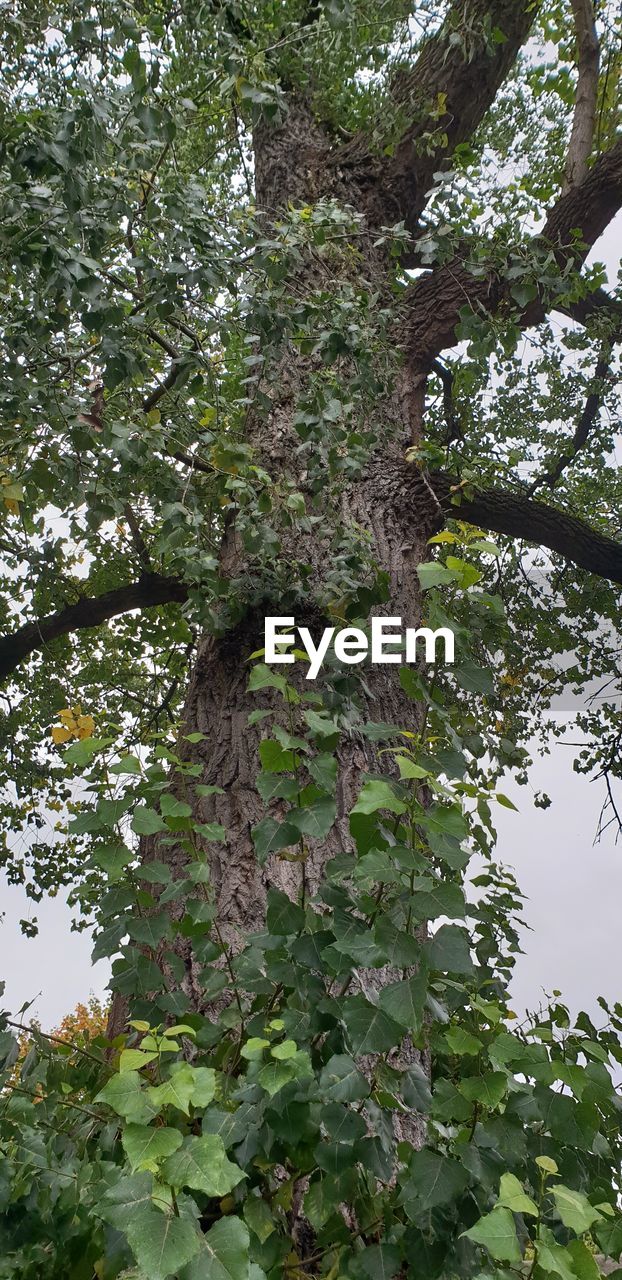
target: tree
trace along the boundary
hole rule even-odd
[[[128,1245],[143,1275],[248,1275],[249,1258],[272,1276],[335,1267],[333,1274],[476,1274],[483,1244],[493,1271],[593,1276],[591,1251],[576,1237],[591,1229],[612,1257],[621,1251],[614,1185],[620,1146],[607,1055],[617,1053],[618,1008],[603,1037],[587,1020],[571,1033],[561,1004],[541,1016],[538,1045],[508,1032],[507,979],[516,947],[514,882],[492,862],[467,934],[462,883],[471,845],[493,859],[492,798],[505,768],[524,776],[526,731],[542,727],[555,689],[610,677],[621,562],[612,407],[621,300],[587,257],[622,205],[622,144],[618,135],[619,43],[609,5],[501,0],[412,6],[399,0],[104,4],[77,14],[72,6],[13,6],[6,16],[2,111],[5,372],[2,387],[5,602],[16,621],[0,642],[6,743],[4,825],[27,839],[7,842],[5,869],[36,898],[63,883],[98,924],[95,953],[114,956],[112,1023],[83,1063],[84,1132],[58,1138],[67,1159],[84,1163],[104,1106],[122,1118],[122,1139],[108,1168],[101,1136],[87,1194],[126,1243],[111,1247],[61,1195],[52,1254],[14,1209],[15,1275],[60,1274],[59,1265],[125,1267]],[[456,670],[426,673],[425,664],[342,667],[330,657],[312,685],[301,654],[282,670],[261,661],[266,616],[291,617],[317,637],[325,625],[364,628],[379,614],[456,628]],[[605,774],[614,819],[620,736],[613,699],[577,764]],[[38,1063],[51,1128],[62,1073]],[[36,1120],[10,1104],[10,1139]],[[267,1146],[256,1135],[260,1091],[269,1131]],[[383,1185],[379,1216],[361,1172]],[[556,671],[554,655],[572,651],[577,661]],[[589,1042],[587,1074],[571,1075]],[[525,571],[552,563],[548,582]],[[524,1122],[530,1143],[515,1154]]]

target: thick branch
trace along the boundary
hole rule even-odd
[[[622,544],[597,531],[581,520],[553,507],[512,492],[494,489],[476,491],[468,498],[463,492],[458,506],[451,501],[455,480],[447,475],[435,474],[430,478],[445,515],[466,520],[486,530],[535,543],[561,555],[581,568],[622,586]]]
[[[593,0],[572,0],[572,4],[578,49],[578,76],[571,136],[566,161],[563,194],[581,183],[587,175],[588,163],[592,148],[595,128],[599,71],[599,44],[596,30]]]
[[[411,231],[415,231],[436,171],[448,166],[457,145],[470,139],[489,108],[528,34],[535,16],[536,7],[531,0],[454,0],[440,31],[426,42],[412,68],[396,77],[394,95],[409,119],[409,124],[379,181]]]
[[[407,296],[408,317],[405,344],[411,363],[419,371],[429,371],[432,362],[444,349],[455,345],[460,312],[465,306],[492,315],[510,298],[509,284],[497,271],[481,272],[481,264],[477,264],[478,274],[473,273],[465,259],[456,258],[416,281]],[[561,272],[569,265],[580,267],[590,249],[622,206],[622,138],[593,165],[583,183],[562,196],[549,213],[544,228],[534,240],[534,248],[553,249]],[[555,302],[539,296],[523,309],[520,319],[524,327],[540,323],[549,310],[555,309]],[[598,305],[590,303],[589,297],[569,310],[577,318],[586,317],[607,303],[600,290]]]
[[[172,602],[184,602],[187,597],[187,587],[178,579],[145,573],[136,582],[92,598],[85,597],[55,614],[25,625],[13,633],[0,638],[0,679],[6,679],[32,653],[59,637],[81,629],[93,628],[114,617],[136,609],[148,608]]]
[[[608,151],[602,154],[588,172],[581,184],[564,193],[550,211],[539,238],[557,248],[570,250],[574,231],[578,230],[583,247],[577,247],[573,255],[578,262],[582,262],[587,254],[622,206],[622,137]]]

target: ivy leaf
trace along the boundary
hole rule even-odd
[[[216,1222],[203,1238],[200,1253],[180,1274],[180,1280],[249,1280],[249,1233],[244,1223],[237,1216],[227,1216]]]
[[[360,814],[369,815],[381,810],[388,810],[398,815],[405,813],[407,808],[406,804],[397,797],[390,784],[382,780],[371,780],[365,783],[351,812],[353,814]]]
[[[602,1220],[602,1215],[590,1203],[585,1195],[562,1184],[555,1184],[551,1189],[557,1211],[564,1225],[574,1231],[577,1235],[581,1235],[590,1230],[595,1222]]]
[[[520,1181],[512,1173],[506,1173],[501,1176],[499,1197],[496,1204],[509,1209],[514,1213],[521,1214],[527,1214],[534,1217],[539,1217],[539,1210],[533,1199],[526,1194]]]
[[[508,1085],[508,1076],[503,1072],[497,1072],[491,1071],[479,1076],[466,1077],[459,1085],[460,1091],[469,1102],[478,1102],[491,1109],[497,1106],[505,1095]]]
[[[305,914],[301,907],[294,903],[287,894],[277,889],[271,888],[268,893],[268,897],[266,921],[269,933],[279,935],[287,935],[299,933],[305,923]]]
[[[423,949],[427,957],[430,968],[443,972],[447,972],[470,975],[475,971],[470,955],[469,937],[465,930],[458,926],[450,925],[443,925],[425,945]]]
[[[246,1176],[240,1168],[228,1159],[222,1139],[215,1135],[185,1137],[182,1146],[166,1159],[162,1167],[162,1175],[168,1183],[176,1188],[189,1187],[203,1192],[210,1197],[226,1195]]]
[[[401,1043],[404,1033],[403,1027],[390,1016],[381,1009],[372,1005],[362,994],[344,999],[341,1015],[347,1029],[353,1052],[357,1057],[369,1053],[380,1053]]]
[[[126,1232],[128,1240],[140,1267],[151,1280],[163,1280],[179,1271],[199,1250],[201,1239],[194,1223],[168,1212],[162,1212],[153,1208],[143,1208],[129,1220]]]
[[[95,1097],[94,1102],[103,1102],[128,1121],[140,1124],[145,1124],[155,1116],[157,1110],[148,1099],[149,1090],[143,1091],[141,1078],[137,1071],[131,1070],[121,1073],[117,1073],[110,1078],[104,1087]]]
[[[427,992],[427,981],[424,976],[418,975],[406,980],[391,984],[383,988],[379,997],[379,1004],[381,1008],[403,1027],[414,1032],[418,1031],[421,1025],[423,1013]]]
[[[409,1217],[414,1220],[436,1206],[446,1204],[458,1198],[468,1185],[469,1175],[466,1169],[458,1162],[429,1149],[425,1148],[412,1155],[408,1168],[407,1178],[400,1193],[399,1202],[404,1206]]]
[[[142,1169],[156,1170],[160,1161],[164,1160],[181,1145],[183,1138],[179,1130],[166,1127],[155,1127],[131,1123],[127,1125],[122,1134],[123,1145],[133,1170]]]
[[[485,1246],[495,1260],[519,1263],[523,1260],[517,1236],[515,1224],[512,1213],[509,1209],[498,1207],[480,1219],[473,1227],[462,1233],[476,1243]]]
[[[160,816],[154,809],[143,806],[137,806],[134,810],[131,826],[133,831],[139,835],[148,835],[155,834],[166,829],[165,824]]]
[[[257,858],[260,865],[264,865],[269,855],[280,850],[297,844],[300,838],[299,831],[289,823],[277,821],[270,817],[265,817],[251,830]]]

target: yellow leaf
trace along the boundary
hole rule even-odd
[[[66,728],[58,726],[54,726],[51,731],[52,738],[55,744],[61,744],[71,739],[72,735],[71,731]]]
[[[95,723],[93,717],[89,715],[85,715],[83,716],[79,716],[77,722],[77,734],[80,739],[84,739],[92,736],[95,728]]]

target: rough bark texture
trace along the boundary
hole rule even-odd
[[[180,751],[202,765],[201,783],[222,787],[223,793],[202,799],[198,819],[221,822],[227,832],[226,843],[208,846],[221,936],[235,952],[250,932],[263,926],[267,888],[274,885],[297,898],[304,878],[307,891],[313,892],[319,884],[326,860],[351,847],[347,816],[360,788],[363,774],[379,766],[377,749],[370,741],[354,731],[340,746],[337,822],[324,841],[309,841],[310,854],[304,865],[272,855],[263,868],[258,865],[251,832],[266,810],[255,788],[258,763],[257,749],[266,727],[248,725],[248,714],[259,705],[271,706],[285,724],[285,711],[268,690],[260,700],[247,692],[250,654],[263,645],[264,613],[282,614],[278,601],[273,600],[260,612],[250,610],[238,627],[224,637],[205,636],[200,643],[184,710]],[[414,435],[413,416],[418,397],[406,367],[393,391],[377,407],[381,442],[359,480],[342,485],[332,517],[336,528],[353,521],[370,534],[376,563],[388,574],[390,604],[382,610],[401,617],[405,625],[417,625],[421,617],[416,565],[426,557],[426,541],[442,520],[440,503],[426,480],[396,484],[406,445]],[[330,181],[322,165],[326,157],[325,140],[302,102],[291,109],[285,129],[258,128],[255,141],[257,203],[267,217],[285,201],[311,204]],[[310,360],[289,349],[270,388],[273,405],[267,421],[250,423],[250,437],[259,459],[275,480],[287,474],[311,501],[292,417],[311,369]],[[365,669],[365,717],[417,730],[418,708],[402,691],[395,666],[378,666]],[[293,530],[289,546],[285,536],[281,556],[311,565],[310,596],[325,574],[327,547],[314,529],[307,536]],[[366,257],[356,270],[381,293],[388,293],[388,268],[371,235],[358,241]],[[222,573],[229,577],[239,573],[245,562],[233,522],[225,537],[221,553]],[[205,1006],[198,969],[187,946],[184,990],[196,1008]],[[376,989],[399,976],[394,970],[360,972],[359,980],[362,990]],[[401,1120],[398,1136],[419,1144],[424,1136],[420,1117]],[[156,855],[167,860],[175,877],[183,875],[183,853],[166,845]],[[339,175],[334,194],[348,204],[353,194]],[[119,1031],[125,1014],[117,999],[110,1030]],[[299,664],[286,670],[293,683],[306,683]],[[310,605],[310,618],[297,617],[299,623],[326,625]],[[204,733],[204,740],[190,748],[183,735]],[[153,841],[145,842],[144,856],[153,856]],[[408,1045],[401,1051],[412,1061],[417,1055]]]
[[[460,310],[465,304],[494,314],[507,297],[507,288],[494,271],[473,276],[465,256],[422,277],[397,303],[384,248],[375,245],[379,225],[404,219],[414,231],[435,169],[446,163],[457,143],[470,136],[493,99],[529,29],[534,10],[530,2],[469,0],[458,8],[463,43],[452,41],[458,10],[451,7],[448,27],[426,45],[417,65],[394,86],[409,123],[389,162],[371,157],[360,137],[340,149],[318,124],[304,101],[292,99],[285,126],[260,126],[255,133],[256,204],[267,225],[284,205],[314,205],[327,196],[363,215],[352,272],[395,311],[395,343],[405,357],[395,389],[377,404],[377,446],[361,476],[330,495],[334,528],[354,521],[369,533],[377,563],[388,575],[390,604],[383,609],[412,626],[421,621],[416,566],[427,557],[426,541],[451,512],[451,478],[426,476],[404,461],[405,447],[421,434],[426,379],[436,355],[453,343]],[[201,765],[201,781],[224,790],[202,800],[198,819],[223,823],[227,843],[209,846],[220,933],[233,949],[263,922],[267,889],[271,884],[297,896],[303,879],[313,892],[328,859],[349,846],[347,815],[365,772],[377,765],[376,748],[354,731],[341,745],[337,822],[326,841],[312,843],[305,865],[271,857],[263,868],[257,864],[251,831],[265,810],[255,789],[261,724],[249,728],[248,715],[258,704],[247,692],[248,656],[263,644],[263,613],[283,614],[279,601],[271,598],[263,612],[249,610],[237,628],[222,638],[203,637],[186,699],[180,749]],[[570,555],[576,562],[609,576],[612,562],[617,576],[622,548],[598,536],[590,543],[584,526],[540,503],[528,502],[510,494],[473,494],[463,499],[459,515],[497,531],[529,537]],[[292,419],[314,363],[294,349],[287,352],[270,387],[272,407],[268,420],[250,420],[249,433],[258,459],[275,481],[287,476],[311,500]],[[586,244],[593,243],[622,201],[620,143],[550,211],[541,239],[554,247],[561,263],[582,261],[586,253],[572,240],[571,229],[581,226]],[[393,666],[368,669],[365,709],[369,718],[417,730],[417,705],[404,697]],[[328,541],[296,530],[281,546],[285,563],[302,561],[310,566],[308,616],[297,621],[323,624],[312,597],[325,572]],[[233,521],[224,539],[221,556],[223,577],[237,576],[245,563]],[[184,990],[197,1008],[205,1005],[198,969],[187,946]],[[445,111],[436,122],[447,139],[441,149],[423,142],[430,125],[430,103],[445,93]],[[183,874],[182,851],[166,845],[156,851],[177,877]],[[363,990],[394,979],[387,970],[358,976]],[[417,1117],[411,1117],[399,1134],[418,1144],[424,1132]],[[544,300],[538,300],[524,314],[525,325],[544,315]],[[124,1010],[117,1000],[110,1025],[113,1032],[123,1026]],[[482,33],[484,20],[506,37],[496,43]],[[190,747],[184,734],[204,733],[204,740]],[[281,714],[267,692],[260,701]],[[156,841],[148,841],[143,854],[152,856]]]

